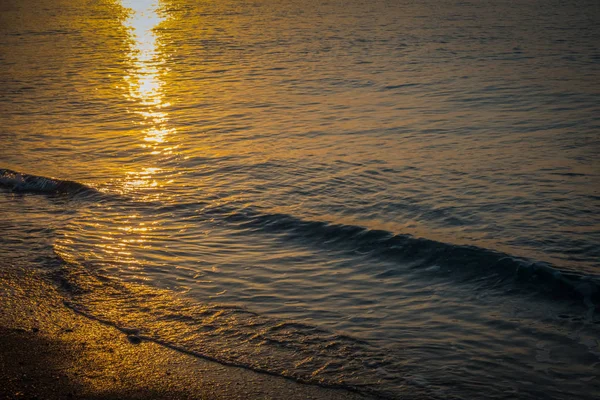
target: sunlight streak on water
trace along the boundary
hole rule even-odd
[[[140,163],[122,162],[122,176],[115,180],[116,191],[138,201],[153,201],[169,197],[163,189],[172,182],[170,170],[163,167],[164,161],[176,151],[177,145],[169,142],[169,137],[177,132],[169,123],[169,114],[165,109],[170,105],[165,98],[165,62],[167,58],[160,44],[156,29],[160,24],[168,20],[169,15],[161,11],[161,4],[155,0],[121,0],[124,17],[121,21],[128,36],[123,37],[126,51],[124,77],[125,87],[120,87],[122,96],[127,100],[121,112],[131,116],[129,132],[134,134],[133,151]],[[139,259],[139,254],[144,252],[152,238],[157,235],[154,231],[162,226],[164,221],[144,217],[134,210],[117,208],[109,218],[98,220],[93,209],[88,221],[81,224],[74,236],[81,235],[95,238],[83,252],[79,260],[69,258],[69,250],[61,244],[77,240],[67,231],[56,247],[57,253],[75,263],[95,264],[102,271],[110,270],[120,265],[142,280],[138,273],[144,269],[146,259]]]
[[[165,84],[161,76],[165,70],[165,56],[160,52],[155,28],[167,19],[168,15],[158,12],[159,4],[152,0],[144,1],[122,0],[122,6],[129,10],[128,18],[123,21],[130,35],[131,49],[129,57],[131,63],[130,74],[125,77],[128,84],[128,92],[125,96],[137,104],[133,112],[142,116],[144,120],[144,140],[147,144],[141,146],[151,149],[153,155],[169,153],[172,149],[165,149],[158,146],[167,141],[167,137],[175,133],[175,129],[168,126],[168,115],[163,109],[169,105],[164,98],[163,89]]]

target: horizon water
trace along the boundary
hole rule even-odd
[[[131,0],[6,0],[0,6],[0,267],[35,268],[53,278],[74,310],[120,328],[135,329],[141,337],[198,356],[312,384],[343,388],[383,398],[595,399],[600,395],[600,6],[593,1],[335,1],[257,0],[253,1]]]

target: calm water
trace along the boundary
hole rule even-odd
[[[251,1],[137,0],[3,0],[0,7],[0,251],[4,265],[41,269],[58,281],[73,308],[116,326],[137,328],[145,338],[214,359],[307,382],[346,387],[388,398],[528,398],[591,399],[600,396],[600,12],[597,1],[332,1],[262,0]]]

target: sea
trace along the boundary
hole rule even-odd
[[[1,0],[0,5],[0,267],[37,271],[53,280],[73,311],[184,353],[308,384],[342,388],[381,399],[600,399],[600,2],[593,0]]]

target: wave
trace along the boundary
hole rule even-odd
[[[150,341],[180,352],[233,366],[294,380],[298,382],[348,390],[384,399],[400,398],[399,393],[412,394],[416,398],[450,398],[437,392],[435,384],[423,386],[411,376],[410,362],[372,342],[300,321],[284,320],[256,313],[239,306],[192,300],[165,290],[106,276],[87,265],[74,263],[56,254],[58,262],[50,266],[53,271],[51,275],[67,297],[65,305],[80,314],[116,328],[138,340]],[[335,246],[375,257],[389,257],[421,261],[409,263],[430,272],[432,265],[457,265],[456,271],[471,271],[473,276],[481,275],[477,265],[484,264],[498,273],[511,270],[518,283],[530,282],[562,288],[568,295],[591,301],[598,298],[583,289],[583,283],[594,284],[597,297],[597,283],[583,276],[557,270],[548,265],[511,257],[505,254],[472,246],[458,246],[354,226],[305,221],[285,214],[264,214],[252,209],[236,210],[223,207],[205,212],[203,216],[221,214],[218,223],[226,221],[240,228],[279,234],[289,240],[301,240],[316,246]],[[552,283],[548,276],[553,276],[556,282]]]
[[[64,260],[57,255],[59,259],[53,260],[51,276],[65,295],[64,305],[84,316],[115,328],[137,340],[150,341],[177,351],[223,364],[247,369],[304,383],[330,388],[337,388],[385,399],[395,398],[391,389],[399,380],[410,386],[402,377],[406,372],[394,359],[371,344],[363,340],[300,322],[281,320],[261,315],[237,306],[208,303],[200,303],[175,295],[167,290],[121,281],[93,273],[78,265]],[[415,386],[411,391],[424,391]]]
[[[569,299],[578,301],[588,307],[600,309],[600,276],[560,269],[550,264],[471,245],[459,245],[414,237],[407,234],[395,234],[389,231],[370,229],[359,226],[306,220],[288,214],[264,212],[252,207],[241,208],[227,205],[205,208],[206,204],[199,202],[194,204],[164,205],[154,204],[159,210],[172,213],[191,212],[203,220],[215,219],[228,224],[236,229],[248,232],[260,232],[280,235],[283,240],[298,241],[304,244],[328,249],[335,248],[382,260],[389,260],[399,265],[406,265],[429,272],[436,270],[438,274],[449,273],[455,279],[466,280],[479,280],[489,277],[490,285],[496,285],[499,280],[523,289],[542,293],[556,299]],[[22,173],[8,169],[0,169],[0,186],[15,192],[26,192],[52,194],[100,194],[96,189],[75,181],[50,178]],[[382,272],[380,278],[404,273],[399,267]]]
[[[134,332],[138,339],[152,341],[179,351],[219,362],[320,386],[341,388],[384,398],[397,398],[399,392],[423,392],[422,398],[434,398],[433,393],[410,380],[411,372],[403,359],[370,342],[301,322],[280,320],[254,313],[240,307],[188,301],[168,291],[110,278],[86,264],[78,265],[72,259],[61,258],[47,265],[68,300],[67,306],[81,314],[117,328],[127,334]],[[359,259],[370,258],[386,261],[387,270],[370,270],[381,279],[413,269],[423,274],[449,274],[447,278],[496,284],[499,280],[511,290],[502,290],[509,296],[518,288],[533,289],[553,297],[575,299],[587,306],[598,307],[600,294],[598,277],[558,269],[551,265],[480,247],[447,243],[353,225],[306,220],[289,214],[267,212],[256,208],[225,205],[211,207],[199,202],[171,204],[149,203],[152,212],[167,214],[175,218],[199,218],[198,222],[213,221],[242,233],[275,235],[280,239],[302,245],[359,255]],[[0,169],[0,185],[12,190],[48,193],[67,193],[96,192],[93,188],[76,182],[39,177]],[[129,202],[126,197],[117,197],[117,202]]]
[[[74,181],[51,178],[23,173],[7,169],[0,169],[0,187],[5,188],[14,192],[57,194],[73,194],[71,195],[86,193],[86,194],[99,193],[97,190],[84,184]]]
[[[225,206],[205,211],[205,215],[213,217],[217,214],[238,229],[278,234],[285,240],[301,241],[306,244],[327,248],[335,247],[363,255],[392,261],[429,271],[450,271],[453,277],[467,281],[473,279],[480,280],[486,277],[494,277],[493,284],[500,280],[514,284],[521,288],[543,293],[557,299],[567,298],[581,303],[588,307],[600,308],[600,276],[560,269],[548,263],[528,259],[493,250],[470,245],[459,245],[435,241],[406,234],[395,234],[389,231],[369,229],[360,226],[330,223],[321,221],[308,221],[287,214],[265,213],[249,208],[240,210]],[[385,271],[381,277],[402,273],[401,269]]]

